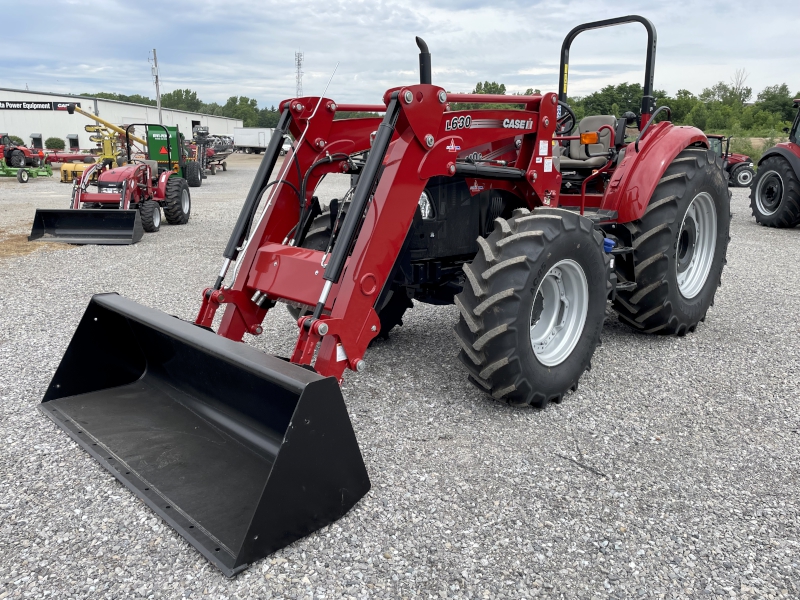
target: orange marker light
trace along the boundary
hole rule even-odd
[[[586,145],[599,143],[599,136],[598,132],[590,132],[586,133],[580,133],[580,143]]]

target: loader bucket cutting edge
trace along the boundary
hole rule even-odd
[[[230,577],[251,563],[341,518],[370,488],[369,480],[338,382],[168,315],[113,294],[94,295],[44,396],[40,409],[207,558]]]
[[[99,209],[37,209],[28,241],[57,242],[77,244],[122,245],[139,242],[144,233],[139,210]]]

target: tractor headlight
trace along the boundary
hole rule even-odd
[[[419,198],[418,203],[421,215],[424,220],[429,220],[434,218],[434,212],[432,200],[430,194],[424,189]]]

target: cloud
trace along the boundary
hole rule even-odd
[[[85,0],[77,4],[65,1],[48,5],[31,20],[29,11],[4,12],[4,48],[0,60],[0,80],[5,87],[76,93],[98,91],[154,96],[147,53],[157,47],[163,91],[191,87],[205,102],[223,102],[231,95],[255,97],[263,107],[295,95],[294,51],[302,50],[305,56],[303,86],[307,95],[320,94],[338,61],[339,67],[328,94],[340,102],[376,102],[387,88],[417,81],[416,34],[426,39],[433,55],[434,82],[452,91],[470,91],[477,81],[499,81],[513,92],[533,88],[556,90],[562,37],[576,24],[641,11],[641,2],[598,0],[532,2],[517,0],[489,4],[479,0],[419,0],[415,3],[359,0],[296,1],[288,0],[233,4],[204,0],[180,0],[166,4],[149,0],[132,3]],[[756,90],[781,81],[798,88],[793,55],[780,49],[780,40],[792,40],[800,24],[795,0],[777,0],[764,12],[744,3],[710,0],[702,3],[674,0],[669,3],[647,5],[644,14],[659,29],[655,85],[672,93],[684,87],[696,93],[720,80],[726,80],[741,66],[751,73],[747,83]],[[610,83],[642,81],[646,37],[642,26],[636,24],[581,34],[571,47],[570,94],[585,94]]]

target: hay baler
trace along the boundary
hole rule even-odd
[[[113,474],[227,575],[343,516],[371,486],[338,384],[346,371],[367,369],[369,342],[396,324],[413,299],[434,304],[455,303],[460,312],[454,344],[471,382],[494,398],[515,405],[543,407],[575,388],[598,343],[609,299],[624,322],[643,332],[684,335],[704,319],[719,284],[728,241],[729,199],[722,163],[701,131],[653,118],[670,112],[654,106],[651,94],[656,38],[651,22],[632,16],[581,25],[570,32],[563,45],[559,92],[527,96],[452,94],[431,82],[431,56],[420,39],[420,83],[389,89],[379,105],[347,105],[320,96],[282,101],[280,119],[230,237],[216,282],[204,291],[196,322],[188,323],[112,294],[94,295],[40,408]],[[625,142],[626,119],[604,114],[577,121],[566,100],[569,47],[580,31],[631,22],[644,24],[649,37],[639,136]],[[243,344],[245,334],[260,335],[265,317],[280,303],[290,304],[297,314],[297,338],[292,356],[280,359]],[[322,207],[312,192],[327,173],[351,174],[357,182],[345,196]],[[297,140],[275,179],[270,179],[286,135]],[[383,112],[383,118],[333,119],[338,111]],[[503,104],[508,108],[450,110],[454,103]],[[102,363],[84,360],[88,352]]]

